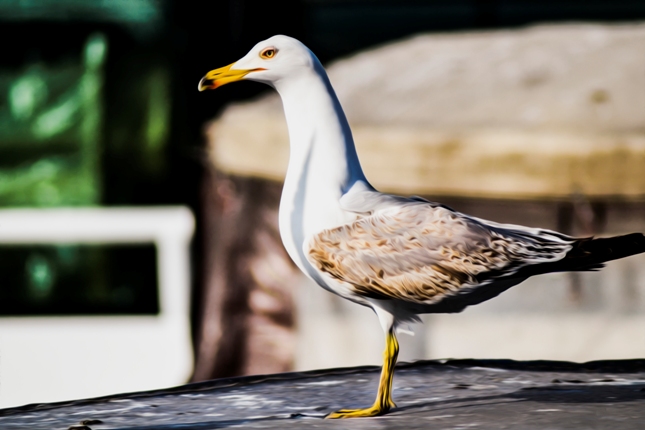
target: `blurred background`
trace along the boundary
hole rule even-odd
[[[261,84],[246,82],[199,94],[197,81],[208,71],[239,59],[257,42],[278,33],[302,39],[325,64],[350,121],[367,176],[381,191],[421,195],[485,219],[555,229],[574,235],[610,235],[645,229],[645,1],[433,1],[353,0],[217,1],[137,0],[102,2],[75,0],[0,0],[0,33],[6,42],[0,63],[0,407],[149,389],[226,376],[380,363],[383,335],[372,313],[315,287],[294,268],[282,247],[277,230],[277,210],[289,145],[279,97]],[[601,273],[548,275],[525,282],[496,299],[456,315],[426,316],[413,338],[403,336],[401,360],[445,357],[584,360],[645,357],[645,256],[613,262]]]

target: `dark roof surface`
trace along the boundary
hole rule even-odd
[[[449,428],[454,429],[639,429],[645,427],[645,360],[607,361],[580,364],[548,361],[518,362],[507,360],[450,360],[417,362],[398,366],[394,382],[394,398],[399,407],[385,416],[337,421],[323,420],[324,415],[336,409],[369,406],[375,394],[379,370],[376,366],[224,379],[182,386],[170,389],[117,395],[101,398],[51,404],[43,404],[0,410],[0,429],[67,429],[71,426],[85,429],[204,429],[235,428],[289,429],[296,428],[403,429]],[[87,428],[77,425],[84,420],[101,420],[99,424],[90,423]]]

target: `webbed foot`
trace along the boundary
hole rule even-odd
[[[389,405],[385,406],[379,404],[375,404],[369,408],[357,409],[342,409],[331,413],[326,416],[325,419],[358,418],[359,417],[371,417],[383,415],[396,406],[392,401]]]

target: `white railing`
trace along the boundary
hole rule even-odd
[[[194,231],[194,216],[186,207],[155,207],[147,208],[18,209],[0,210],[0,244],[90,244],[153,243],[157,250],[159,314],[135,316],[48,316],[0,317],[0,407],[105,395],[112,393],[158,388],[185,383],[192,369],[192,352],[189,321],[190,271],[189,245]]]

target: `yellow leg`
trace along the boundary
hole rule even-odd
[[[331,413],[325,417],[329,419],[361,417],[371,417],[381,415],[387,413],[390,409],[396,406],[392,399],[392,385],[395,366],[399,350],[399,345],[392,327],[386,335],[386,347],[384,353],[384,363],[382,368],[376,400],[371,407],[363,409],[344,409]]]

